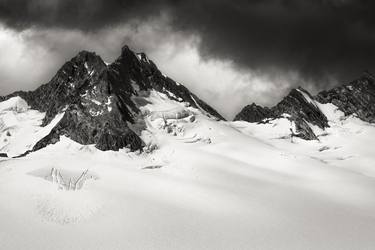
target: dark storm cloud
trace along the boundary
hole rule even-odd
[[[173,30],[190,34],[195,34],[200,37],[199,51],[204,58],[230,59],[240,68],[272,72],[298,71],[301,75],[303,80],[314,83],[316,87],[323,88],[329,77],[335,77],[341,80],[348,80],[356,76],[366,69],[374,70],[375,45],[375,24],[373,12],[375,8],[375,1],[359,0],[252,0],[214,0],[172,1],[162,0],[140,1],[89,0],[0,0],[0,20],[10,27],[20,30],[30,27],[55,27],[80,30],[91,32],[108,27],[115,26],[130,20],[148,21],[146,20],[166,12]]]
[[[133,0],[127,0],[123,1],[119,0],[0,0],[0,17],[3,22],[9,26],[18,29],[24,29],[31,26],[54,27],[92,31],[108,26],[112,26],[131,19],[143,18],[147,19],[149,16],[156,15],[167,5],[164,1],[154,0],[143,1]]]
[[[290,70],[298,70],[306,80],[312,80],[319,85],[323,85],[328,76],[334,76],[342,80],[347,80],[357,76],[365,69],[375,70],[375,48],[375,23],[374,19],[375,1],[321,1],[317,0],[305,1],[298,0],[292,1],[273,0],[263,1],[222,1],[206,1],[195,4],[182,4],[174,16],[174,24],[175,28],[198,33],[202,38],[201,49],[202,54],[207,57],[231,58],[239,66],[262,70],[279,69],[283,71]]]

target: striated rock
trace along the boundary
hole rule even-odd
[[[296,89],[292,89],[288,95],[280,102],[275,106],[271,108],[264,107],[254,104],[246,106],[240,113],[236,115],[235,120],[242,120],[250,122],[264,122],[265,119],[274,119],[282,117],[286,114],[288,115],[288,119],[295,123],[297,132],[296,136],[300,137],[307,140],[312,140],[317,139],[317,137],[309,126],[310,123],[323,129],[329,127],[327,118],[317,106],[313,98],[307,91],[300,87]]]
[[[375,122],[375,81],[374,76],[367,72],[365,72],[360,78],[354,81],[347,84],[342,85],[327,91],[323,91],[319,93],[316,97],[317,100],[322,103],[331,103],[338,107],[345,115],[355,115],[362,120],[373,123]]]
[[[313,131],[310,126],[303,118],[296,117],[294,118],[289,118],[295,122],[296,130],[297,134],[295,136],[299,137],[305,140],[318,140],[318,138]]]
[[[279,115],[285,113],[291,115],[291,120],[296,121],[300,121],[304,120],[306,122],[310,123],[319,127],[323,129],[329,126],[327,117],[323,114],[314,101],[314,99],[307,91],[300,87],[299,88],[291,90],[289,94],[279,103],[274,107],[272,108],[273,112]]]

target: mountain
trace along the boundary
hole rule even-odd
[[[208,115],[218,119],[224,119],[220,114],[182,85],[163,75],[154,63],[143,53],[135,53],[124,45],[120,56],[112,63],[108,65],[97,55],[92,52],[83,51],[62,66],[50,81],[33,91],[26,92],[19,91],[0,98],[0,101],[5,101],[13,97],[21,97],[34,110],[45,113],[41,126],[46,127],[59,114],[63,114],[47,135],[40,139],[28,151],[36,151],[50,144],[56,143],[59,139],[63,135],[83,145],[94,144],[101,150],[117,150],[126,147],[133,151],[142,149],[144,145],[139,133],[144,127],[144,118],[146,114],[141,112],[141,107],[147,104],[146,98],[154,91],[164,94],[170,99],[203,111]]]
[[[300,87],[296,89],[292,89],[288,95],[283,100],[273,107],[269,108],[253,104],[244,107],[234,118],[235,121],[244,121],[260,123],[264,123],[283,117],[287,118],[295,127],[295,131],[291,131],[292,135],[308,140],[314,140],[319,139],[313,129],[314,125],[323,130],[329,127],[328,121],[327,117],[321,109],[319,104],[325,104],[329,103],[334,105],[347,116],[353,115],[367,122],[375,122],[375,81],[373,76],[369,72],[365,72],[361,77],[347,84],[339,86],[327,91],[323,91],[314,96],[307,91]]]

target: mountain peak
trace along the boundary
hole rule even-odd
[[[86,67],[89,66],[93,66],[99,64],[100,64],[100,66],[106,65],[105,64],[101,57],[94,52],[86,51],[87,50],[83,50],[81,51],[69,61],[67,63],[71,62],[77,65],[85,65],[86,63]]]
[[[362,75],[362,76],[355,80],[351,82],[334,88],[329,90],[320,92],[316,97],[317,100],[322,103],[331,103],[338,107],[346,116],[351,115],[355,115],[359,118],[365,121],[370,122],[375,122],[375,79],[373,75],[366,70]]]
[[[283,116],[284,112],[290,116],[287,118],[294,122],[299,133],[298,136],[307,139],[318,139],[312,130],[310,125],[316,125],[322,129],[329,128],[328,119],[320,109],[317,102],[323,104],[330,103],[334,105],[346,115],[354,115],[363,120],[369,122],[375,122],[375,78],[369,71],[365,71],[359,78],[347,84],[341,85],[329,90],[322,91],[314,97],[306,90],[300,87],[293,89],[276,105],[269,109],[261,107],[255,104],[248,105],[237,114],[235,120],[243,120],[251,122],[261,122],[266,118],[275,119]]]
[[[34,109],[46,113],[43,122],[43,126],[50,124],[53,119],[59,115],[63,114],[61,118],[48,134],[34,145],[32,151],[38,150],[50,144],[56,143],[62,134],[83,145],[94,144],[99,150],[117,150],[126,147],[133,151],[142,149],[144,144],[139,134],[145,127],[146,116],[143,112],[144,106],[148,103],[147,99],[152,93],[163,96],[183,109],[192,108],[199,110],[204,114],[219,119],[224,119],[217,112],[182,85],[163,75],[152,61],[148,59],[145,53],[135,53],[125,45],[121,51],[121,55],[108,67],[101,58],[93,52],[81,51],[63,66],[51,80],[34,91],[15,93],[11,96],[19,95]],[[184,111],[178,111],[185,114],[190,112]],[[170,117],[181,117],[177,114]],[[12,95],[2,98],[7,99]]]
[[[236,115],[235,120],[244,120],[250,122],[262,122],[266,119],[276,119],[284,116],[284,114],[288,114],[288,119],[294,122],[298,133],[297,136],[307,140],[317,139],[316,135],[313,132],[309,125],[309,123],[317,126],[323,129],[329,126],[327,118],[317,106],[314,99],[308,91],[301,87],[298,87],[291,90],[278,104],[271,108],[265,108],[255,104],[254,103],[244,108],[240,113]]]
[[[121,54],[126,53],[126,52],[131,51],[132,52],[128,45],[126,44],[124,44],[121,49]]]
[[[234,119],[235,121],[240,120],[242,120],[250,122],[261,122],[265,119],[271,116],[272,116],[272,112],[269,108],[265,107],[263,107],[254,103],[251,104],[246,106],[242,109],[240,113],[236,115]]]
[[[84,58],[93,57],[97,56],[95,52],[84,50],[80,50],[82,51],[79,51],[77,55],[73,58]]]

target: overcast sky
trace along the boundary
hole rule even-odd
[[[357,77],[366,69],[375,71],[375,41],[375,1],[359,0],[212,0],[181,1],[175,0],[126,1],[112,0],[0,0],[0,96],[16,90],[31,90],[50,80],[61,65],[82,49],[95,51],[106,61],[111,62],[118,56],[123,45],[128,44],[134,51],[145,51],[163,72],[186,86],[228,118],[232,118],[244,105],[254,102],[264,105],[274,105],[293,87],[302,86],[313,92],[330,87],[340,82],[347,82]]]

